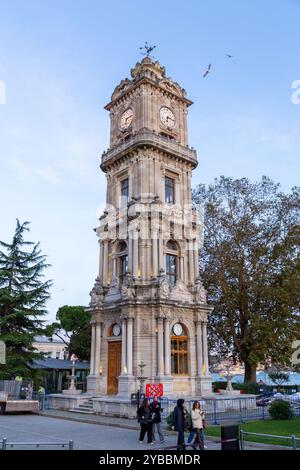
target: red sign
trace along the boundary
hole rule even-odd
[[[148,398],[156,396],[159,397],[163,397],[163,384],[146,384],[146,397]]]

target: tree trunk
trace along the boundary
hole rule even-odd
[[[256,364],[248,363],[250,362],[246,361],[244,362],[245,368],[245,373],[244,382],[256,382]]]

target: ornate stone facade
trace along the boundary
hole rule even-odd
[[[187,109],[192,103],[187,99],[185,90],[165,75],[165,68],[147,56],[131,70],[131,79],[122,80],[113,92],[111,101],[105,108],[110,114],[111,124],[110,147],[102,156],[101,168],[107,175],[107,205],[96,231],[99,240],[100,252],[99,273],[91,293],[90,309],[92,317],[91,371],[88,381],[88,391],[96,396],[111,394],[126,398],[137,389],[138,364],[143,360],[146,364],[145,373],[148,382],[163,382],[166,396],[180,395],[191,396],[207,394],[211,391],[211,378],[208,366],[207,335],[207,317],[212,308],[206,304],[206,293],[199,277],[198,261],[200,222],[199,214],[191,206],[191,174],[197,163],[196,151],[188,146],[187,119]]]

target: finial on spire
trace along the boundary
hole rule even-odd
[[[148,57],[154,58],[149,54],[156,48],[156,45],[150,46],[146,40],[145,45],[140,47],[141,53],[141,55]]]

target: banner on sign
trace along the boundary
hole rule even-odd
[[[161,384],[146,384],[146,397],[148,398],[156,396],[159,397],[163,397],[163,384],[159,383]]]

